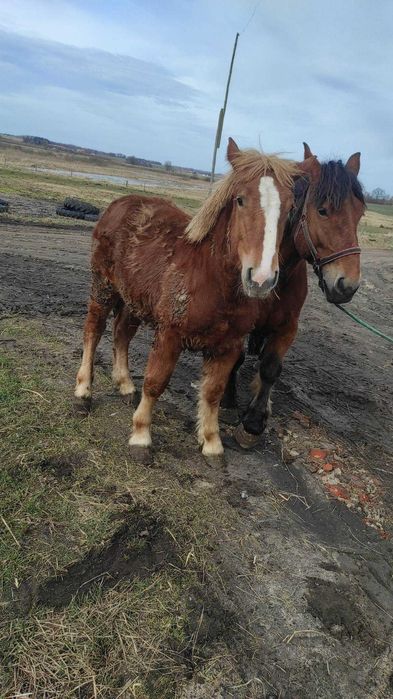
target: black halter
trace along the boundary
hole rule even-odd
[[[322,267],[338,259],[352,255],[359,255],[361,251],[360,247],[355,246],[341,250],[325,257],[320,258],[316,249],[312,241],[307,222],[307,208],[310,192],[310,185],[307,190],[300,218],[293,236],[293,240],[295,248],[302,259],[305,259],[312,264],[314,271],[317,274],[321,288],[323,288],[323,282]],[[301,241],[303,240],[303,246],[306,250],[302,249]]]

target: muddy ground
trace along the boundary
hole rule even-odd
[[[218,532],[214,557],[219,564],[223,585],[219,603],[232,620],[219,631],[237,662],[236,672],[243,678],[237,690],[222,671],[218,681],[201,685],[195,675],[179,695],[187,699],[223,699],[227,697],[276,697],[288,699],[383,699],[393,696],[393,506],[393,420],[393,347],[358,326],[326,302],[310,274],[310,293],[303,312],[299,334],[274,393],[273,416],[266,439],[251,452],[241,452],[231,447],[231,426],[222,425],[227,440],[226,469],[214,470],[205,465],[195,445],[182,455],[181,436],[172,458],[186,460],[192,465],[193,488],[211,492],[211,498],[225,499],[240,515],[241,530],[235,540],[228,532]],[[66,340],[72,354],[78,354],[89,283],[88,262],[91,230],[85,226],[68,229],[0,223],[0,310],[3,316],[39,317]],[[391,335],[392,326],[393,253],[374,250],[363,254],[363,283],[350,309]],[[201,364],[199,356],[184,354],[160,403],[169,426],[173,416],[189,434],[196,408],[196,384]],[[131,350],[134,377],[139,388],[151,336],[147,328],[140,329]],[[110,333],[108,329],[98,354],[99,369],[110,376]],[[249,359],[239,382],[239,401],[244,401],[254,359]],[[74,379],[69,363],[65,369],[71,397]],[[42,598],[57,586],[54,580],[40,591]],[[311,458],[310,449],[322,449],[322,459]],[[63,594],[73,596],[72,584]],[[127,539],[127,530],[122,530],[121,542]],[[283,504],[277,510],[277,497]]]

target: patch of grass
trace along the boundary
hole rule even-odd
[[[170,199],[179,206],[187,211],[193,212],[200,206],[201,198],[197,196],[193,198],[188,193],[182,194],[180,190],[174,192],[166,189],[151,191],[141,182],[141,186],[126,186],[113,184],[108,182],[98,181],[61,175],[46,174],[41,172],[28,172],[15,168],[1,168],[0,173],[0,191],[3,196],[14,195],[60,203],[67,197],[74,197],[86,200],[102,209],[106,208],[114,199],[130,194],[143,194],[147,196],[163,196]],[[56,217],[58,221],[67,221],[67,219]],[[75,219],[71,221],[75,226]],[[12,210],[9,215],[12,216]]]
[[[393,228],[390,229],[380,225],[373,225],[367,220],[362,220],[359,226],[359,238],[360,246],[366,249],[370,249],[374,248],[379,249],[393,249]]]
[[[375,213],[381,214],[385,216],[393,217],[393,204],[367,204],[367,209]]]
[[[13,623],[14,633],[3,655],[8,665],[16,667],[15,685],[32,692],[35,697],[107,697],[122,696],[153,699],[174,696],[175,688],[190,672],[193,661],[189,630],[185,624],[184,583],[180,577],[163,571],[157,574],[150,581],[134,582],[132,590],[124,583],[105,593],[98,588],[81,604],[74,602],[64,611],[45,610]]]
[[[90,496],[88,504],[79,502],[77,492],[66,492],[57,482],[41,469],[41,462],[53,455],[66,454],[80,447],[80,424],[64,412],[64,405],[56,396],[45,369],[45,357],[48,351],[45,339],[30,328],[23,335],[23,343],[34,337],[35,367],[22,365],[4,355],[0,355],[0,409],[2,448],[2,468],[0,474],[0,489],[2,493],[1,511],[3,535],[0,542],[0,558],[2,562],[2,578],[3,590],[10,585],[15,585],[33,570],[37,570],[37,579],[50,571],[54,572],[67,563],[85,546],[89,546],[94,539],[108,531],[108,519],[105,504]],[[33,546],[26,546],[23,539],[35,539]],[[49,345],[54,352],[57,342],[53,337]],[[18,336],[18,328],[12,327],[13,336]],[[54,557],[52,543],[57,551]],[[65,524],[68,531],[64,535]],[[81,530],[81,519],[84,525]]]
[[[222,637],[232,622],[214,597],[221,584],[212,553],[224,532],[237,537],[237,513],[213,492],[195,492],[192,488],[194,472],[193,458],[199,459],[193,435],[184,434],[184,427],[173,418],[171,431],[164,416],[157,414],[156,438],[165,442],[153,470],[132,461],[125,448],[131,414],[112,399],[100,402],[100,395],[108,393],[109,380],[105,369],[97,366],[95,382],[96,411],[82,422],[73,416],[71,396],[76,359],[72,357],[69,338],[64,336],[60,325],[51,325],[47,320],[3,319],[0,334],[1,359],[0,367],[2,463],[1,484],[0,556],[3,576],[0,601],[3,617],[0,627],[0,697],[26,692],[38,699],[83,699],[94,696],[111,699],[115,696],[144,699],[171,699],[197,668],[226,652]],[[106,546],[134,507],[142,507],[159,521],[177,556],[141,579],[122,578],[108,589],[99,578],[90,591],[59,610],[35,602],[35,591],[54,577],[65,576],[72,565]],[[181,455],[190,454],[186,460],[170,447],[183,431]]]
[[[94,225],[92,222],[64,217],[60,217],[54,213],[53,216],[39,216],[31,214],[17,213],[11,212],[13,213],[0,213],[0,223],[19,224],[29,226],[64,229],[69,229],[71,230],[84,228],[88,232],[90,232]]]

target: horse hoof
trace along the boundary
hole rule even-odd
[[[79,417],[87,417],[91,411],[92,403],[92,397],[86,398],[74,398],[74,403],[73,405],[74,409],[74,413]]]
[[[240,447],[245,450],[250,449],[254,447],[259,444],[262,438],[262,435],[256,435],[246,432],[241,422],[234,431],[233,435],[235,440]]]
[[[126,405],[135,407],[138,406],[141,399],[141,392],[137,390],[134,391],[134,392],[126,394],[120,396],[123,403]]]
[[[127,394],[121,395],[121,399],[123,403],[124,404],[128,406],[135,406],[137,403],[136,394],[135,392]]]
[[[226,463],[224,454],[218,454],[216,455],[203,455],[204,458],[206,463],[212,468],[217,469],[226,467]]]
[[[230,425],[233,425],[237,424],[239,417],[237,408],[229,408],[221,407],[219,413],[219,418],[222,423]]]
[[[153,464],[153,459],[152,452],[150,447],[145,447],[137,445],[130,445],[129,448],[130,455],[133,461],[146,466]]]

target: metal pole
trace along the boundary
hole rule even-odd
[[[234,45],[233,50],[225,93],[224,104],[220,111],[218,121],[215,140],[211,173],[210,184],[212,186],[214,179],[217,151],[220,146],[223,126],[227,104],[230,84],[237,45],[239,34],[237,32]]]

